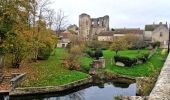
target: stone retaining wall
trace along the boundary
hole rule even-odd
[[[155,86],[150,94],[149,99],[150,100],[170,100],[170,54],[169,54],[165,62],[160,74],[156,83]]]
[[[8,94],[10,95],[21,95],[36,94],[44,93],[57,92],[63,92],[61,91],[72,89],[72,88],[87,84],[91,83],[93,80],[91,76],[87,77],[89,78],[82,79],[78,81],[73,82],[68,84],[57,86],[53,86],[39,87],[32,87],[20,88],[16,88],[12,91]]]

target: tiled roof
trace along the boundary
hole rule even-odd
[[[61,33],[60,37],[65,38],[69,38],[69,37],[71,33],[66,31],[65,32],[61,32]]]
[[[113,36],[113,31],[102,31],[104,32],[100,32],[98,36]]]
[[[143,30],[140,30],[140,28],[124,28],[120,29],[115,29],[115,31],[113,31],[115,35],[116,34],[143,34]]]

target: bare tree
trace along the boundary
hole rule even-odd
[[[47,23],[47,25],[51,30],[53,25],[54,27],[55,17],[56,13],[53,9],[49,9],[48,11],[47,9],[46,16],[45,16]]]
[[[58,9],[57,15],[55,21],[55,25],[56,29],[54,30],[56,30],[56,34],[59,36],[62,30],[64,30],[66,27],[68,22],[67,21],[67,17],[64,12],[60,9],[59,11]]]

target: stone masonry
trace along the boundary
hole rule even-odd
[[[170,100],[170,54],[169,54],[165,63],[161,71],[160,76],[159,76],[154,88],[153,89],[149,97],[149,100]]]
[[[80,15],[79,18],[79,31],[80,35],[81,35],[87,40],[89,40],[95,38],[95,36],[96,36],[101,32],[105,31],[109,31],[109,16],[107,15],[103,17],[95,18],[91,18],[90,15],[84,13]]]

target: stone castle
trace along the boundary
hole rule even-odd
[[[83,36],[86,40],[90,40],[95,38],[99,33],[105,31],[109,31],[109,16],[107,15],[103,17],[95,18],[91,18],[90,15],[84,13],[80,15],[79,18],[79,34],[83,35]]]

